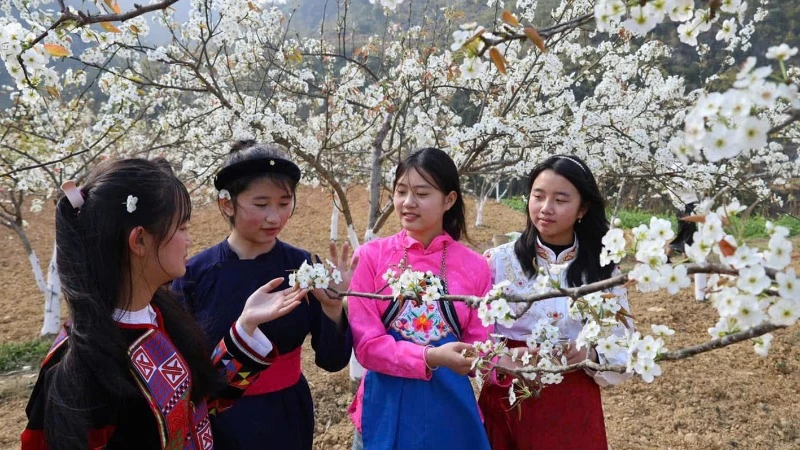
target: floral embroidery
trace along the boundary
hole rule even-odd
[[[452,330],[444,318],[438,303],[424,302],[415,303],[417,302],[406,301],[402,311],[392,323],[392,327],[405,339],[420,345],[425,345],[440,340],[452,332]]]

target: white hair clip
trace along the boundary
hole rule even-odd
[[[138,197],[131,195],[129,195],[125,203],[126,207],[128,213],[132,213],[136,210],[138,201]]]

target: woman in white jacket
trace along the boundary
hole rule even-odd
[[[540,268],[562,287],[574,287],[609,278],[619,271],[614,264],[600,266],[601,240],[609,228],[605,213],[605,203],[590,169],[577,156],[553,156],[534,167],[529,177],[528,219],[525,230],[517,241],[496,247],[487,252],[495,284],[507,280],[506,294],[525,297],[540,293],[542,288],[534,281]],[[480,406],[485,418],[485,425],[493,450],[554,449],[607,449],[607,443],[599,386],[618,384],[630,375],[610,372],[595,372],[586,370],[565,374],[562,382],[542,389],[540,397],[524,400],[519,406],[522,410],[510,409],[508,383],[486,383],[481,393]],[[613,363],[626,363],[597,353],[596,349],[584,346],[578,350],[575,341],[584,324],[569,316],[570,298],[560,297],[537,302],[509,327],[497,324],[494,332],[505,337],[509,347],[527,347],[526,341],[535,326],[542,318],[557,326],[562,340],[569,342],[565,355],[570,365],[587,359]],[[629,311],[626,289],[621,286],[611,290],[621,307]],[[525,305],[516,304],[515,313],[521,314]],[[626,330],[621,325],[614,333],[623,336]]]

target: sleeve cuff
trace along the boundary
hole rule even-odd
[[[248,335],[243,328],[237,319],[235,326],[238,336],[243,342],[246,345],[252,349],[255,354],[264,358],[273,350],[273,346],[271,342],[263,333],[259,328],[256,328],[252,336]]]

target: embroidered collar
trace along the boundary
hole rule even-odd
[[[578,246],[578,240],[576,235],[574,235],[573,245],[563,251],[557,256],[550,248],[543,244],[541,240],[537,236],[536,247],[536,254],[543,259],[549,264],[561,264],[572,260],[577,256]]]
[[[448,233],[443,231],[442,234],[435,237],[427,248],[420,242],[408,235],[404,228],[398,235],[398,242],[402,249],[411,249],[426,250],[430,252],[433,252],[441,250],[446,246],[454,242],[454,240]]]
[[[158,315],[152,305],[148,305],[144,308],[137,311],[131,311],[119,309],[115,309],[113,313],[113,317],[115,321],[121,324],[132,325],[149,325],[158,326]]]

